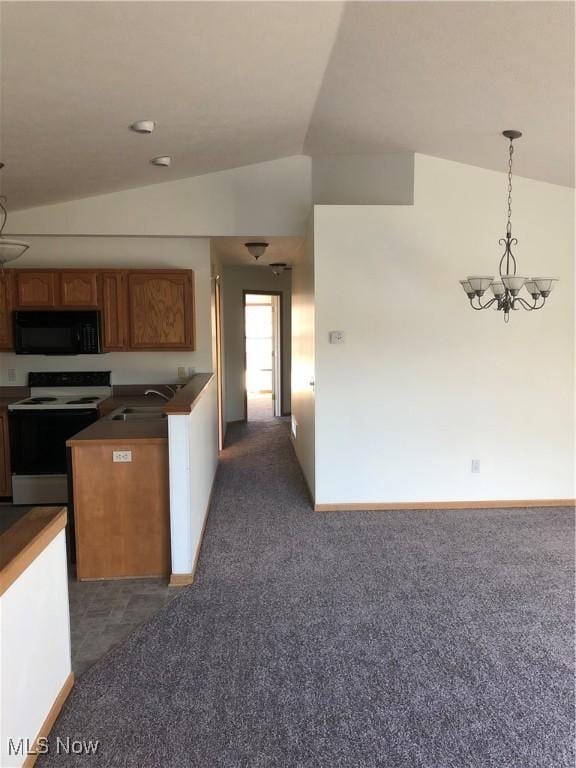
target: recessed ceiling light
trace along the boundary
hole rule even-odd
[[[172,158],[169,156],[162,156],[154,158],[150,161],[152,165],[161,166],[165,167],[170,166]]]
[[[156,125],[155,121],[149,120],[141,120],[137,121],[130,125],[130,129],[135,132],[145,134],[149,134],[153,132]]]

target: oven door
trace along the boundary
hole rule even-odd
[[[11,464],[12,472],[16,475],[39,475],[43,474],[66,475],[67,467],[66,441],[71,437],[99,418],[98,409],[23,409],[9,411]]]

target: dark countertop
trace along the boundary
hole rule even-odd
[[[6,409],[10,404],[29,397],[30,389],[27,387],[6,386],[8,387],[0,387],[0,410]]]
[[[8,504],[0,504],[0,535],[2,534],[12,525],[27,514],[32,508],[31,506],[24,506]]]
[[[181,388],[171,400],[165,404],[164,411],[169,414],[185,415],[191,412],[207,389],[208,385],[215,376],[211,373],[200,373],[193,376],[185,386]]]
[[[28,508],[24,515],[18,513],[18,519],[13,522],[0,537],[0,595],[4,593],[26,569],[34,559],[54,538],[66,526],[67,514],[64,507],[53,506]]]
[[[142,394],[119,395],[115,394],[100,403],[99,408],[103,413],[110,413],[111,411],[121,407],[155,407],[164,406],[168,403],[165,399],[156,395],[150,395],[146,396]]]
[[[168,438],[168,427],[167,418],[162,419],[115,421],[108,417],[103,417],[69,439],[66,445],[70,447],[85,444],[90,442],[95,443],[129,444],[137,441],[148,442],[165,442]],[[125,406],[126,402],[120,404]]]

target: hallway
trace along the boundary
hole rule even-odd
[[[98,753],[92,756],[48,754],[39,758],[37,765],[142,768],[458,768],[571,766],[572,687],[571,682],[572,510],[559,509],[336,513],[314,514],[289,439],[289,423],[277,420],[230,427],[228,446],[223,453],[195,584],[180,594],[79,679],[50,737],[99,739]]]

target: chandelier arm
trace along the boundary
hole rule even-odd
[[[0,196],[0,209],[2,218],[2,222],[0,226],[0,237],[2,236],[3,232],[7,219],[7,211],[4,205],[5,197]]]
[[[510,233],[507,233],[506,238],[502,238],[499,240],[499,244],[504,245],[505,249],[499,263],[499,273],[501,278],[511,274],[515,275],[517,270],[516,260],[510,246],[514,245],[518,242],[516,238],[512,238]],[[506,260],[506,271],[502,272],[502,266],[505,258]],[[512,262],[513,272],[510,272],[510,261]]]
[[[479,297],[474,297],[478,299],[478,305],[480,306],[475,306],[473,302],[474,302],[474,298],[470,299],[470,305],[474,310],[478,311],[489,308],[491,306],[497,301],[496,297],[492,299],[488,302],[486,304],[482,305]]]
[[[514,307],[518,302],[525,310],[530,311],[538,310],[543,308],[546,302],[546,298],[542,296],[542,303],[538,306],[538,299],[534,300],[534,304],[530,305],[524,298],[520,297],[516,297],[513,302]]]

